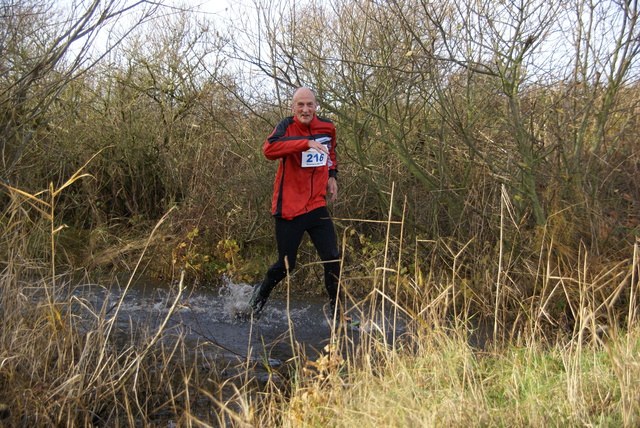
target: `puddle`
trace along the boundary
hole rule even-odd
[[[166,340],[180,335],[188,346],[204,349],[217,359],[242,362],[253,361],[266,362],[272,366],[277,366],[290,359],[294,355],[291,337],[299,346],[303,346],[307,355],[312,358],[329,343],[331,332],[325,312],[326,298],[297,298],[293,295],[289,301],[273,298],[268,301],[259,320],[252,322],[244,315],[249,313],[248,303],[253,286],[228,282],[216,290],[187,286],[180,299],[177,312],[170,318],[167,328]],[[117,316],[117,334],[126,337],[143,328],[155,331],[167,317],[177,294],[177,288],[163,283],[138,279],[124,294],[124,286],[116,284],[108,288],[91,285],[79,286],[75,295],[88,301],[92,307],[99,308],[106,304],[109,312],[107,317]],[[117,305],[122,297],[122,305]]]

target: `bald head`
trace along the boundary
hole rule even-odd
[[[306,87],[299,87],[293,92],[292,97],[292,101],[295,101],[297,96],[310,96],[314,98],[315,101],[315,96],[314,92],[310,89]]]

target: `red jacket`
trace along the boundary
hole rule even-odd
[[[336,143],[336,132],[333,123],[327,119],[319,118],[315,116],[309,125],[302,124],[293,116],[283,119],[275,128],[263,145],[263,153],[268,160],[280,160],[274,183],[274,190],[272,198],[272,215],[289,220],[297,216],[326,205],[325,197],[327,192],[328,177],[337,177],[337,165],[335,149]],[[330,154],[324,166],[303,166],[303,159],[310,160],[318,160],[317,154],[307,153],[309,140],[317,140],[328,146]]]

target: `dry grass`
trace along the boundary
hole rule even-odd
[[[353,303],[374,309],[359,315],[366,321],[370,313],[384,311],[392,315],[392,324],[365,324],[357,341],[341,329],[322,357],[310,361],[302,355],[296,360],[295,376],[286,392],[273,385],[262,397],[248,422],[260,426],[351,426],[368,427],[391,426],[637,426],[640,415],[638,384],[640,377],[639,351],[640,337],[636,316],[639,264],[638,243],[630,249],[630,258],[620,263],[590,265],[584,248],[572,257],[579,261],[577,267],[557,262],[553,239],[548,239],[548,246],[538,257],[540,261],[530,277],[540,283],[536,296],[528,296],[517,289],[512,263],[500,263],[508,256],[500,252],[493,260],[503,269],[488,276],[496,294],[480,301],[463,276],[459,260],[467,246],[435,241],[429,243],[446,247],[449,269],[435,257],[426,269],[417,270],[413,276],[401,275],[400,260],[386,260],[372,275],[373,289],[364,300],[353,298]],[[404,334],[396,334],[393,325],[394,315],[408,321],[408,328]],[[570,302],[561,315],[553,311],[552,304],[558,301]],[[342,277],[344,291],[349,291],[349,278]],[[483,302],[499,302],[496,306],[481,307]],[[513,306],[520,308],[514,315]]]
[[[74,285],[55,272],[56,227],[55,206],[57,191],[49,189],[49,200],[12,189],[14,201],[2,239],[9,256],[0,279],[2,329],[0,333],[0,424],[11,426],[149,426],[172,423],[182,426],[510,426],[636,426],[639,418],[640,330],[636,318],[639,254],[637,242],[628,260],[613,264],[590,265],[584,249],[575,255],[578,265],[559,262],[550,237],[536,264],[526,265],[537,284],[535,294],[522,293],[515,278],[522,275],[501,249],[490,262],[486,288],[479,289],[465,276],[464,255],[469,245],[440,240],[427,243],[442,250],[410,273],[403,266],[402,257],[408,258],[403,233],[404,220],[385,222],[388,231],[380,266],[373,268],[370,292],[363,299],[349,293],[352,277],[341,277],[341,287],[353,305],[361,309],[362,326],[356,338],[347,329],[337,329],[330,345],[319,358],[310,358],[301,351],[265,385],[257,385],[249,362],[237,376],[224,379],[218,362],[200,349],[190,349],[181,336],[164,342],[167,323],[180,306],[182,280],[158,329],[136,324],[127,339],[117,334],[115,321],[123,299],[114,308],[98,307],[74,292]],[[25,260],[20,254],[29,254],[30,236],[39,230],[39,236],[51,235],[49,260]],[[564,321],[551,313],[557,301],[568,301]],[[370,314],[387,313],[391,321],[382,323]],[[481,298],[478,290],[491,290],[488,298]],[[37,205],[35,214],[24,207]],[[27,234],[18,226],[29,225]]]
[[[64,226],[56,226],[56,198],[61,190],[84,176],[76,172],[59,190],[52,188],[36,196],[7,186],[14,202],[5,219],[7,224],[2,237],[9,255],[0,278],[0,314],[2,325],[0,333],[0,423],[10,426],[86,426],[90,425],[133,426],[152,424],[156,421],[186,420],[193,406],[200,407],[203,396],[198,391],[206,385],[208,390],[219,392],[220,381],[216,362],[199,349],[189,349],[180,337],[170,342],[163,341],[167,333],[167,323],[180,307],[184,285],[182,276],[165,317],[153,331],[148,325],[130,325],[131,335],[124,340],[117,324],[118,315],[131,282],[126,284],[122,297],[114,307],[96,306],[76,291],[77,279],[69,280],[56,272],[56,235]],[[43,259],[26,260],[19,254],[33,254],[29,235],[45,236],[49,230],[50,250]]]
[[[488,353],[480,353],[470,348],[460,333],[437,329],[423,332],[418,339],[419,347],[411,352],[394,351],[370,365],[355,364],[343,369],[344,373],[330,382],[314,378],[298,385],[290,401],[282,410],[286,426],[393,426],[635,426],[638,420],[637,389],[628,385],[639,378],[637,360],[624,345],[629,336],[612,338],[608,345],[600,348],[583,348],[578,351],[575,343],[550,347],[529,342],[528,346],[514,346]],[[634,349],[640,344],[638,331],[631,333]]]
[[[258,425],[307,426],[353,426],[368,427],[393,426],[637,426],[640,415],[638,384],[640,380],[640,331],[634,317],[623,327],[612,318],[613,324],[605,326],[594,321],[603,318],[603,305],[594,305],[593,294],[602,284],[584,285],[582,302],[573,310],[579,315],[571,329],[559,329],[554,333],[542,330],[541,324],[548,325],[544,309],[534,305],[526,322],[522,322],[517,329],[498,329],[496,337],[493,324],[471,323],[463,316],[454,317],[444,306],[452,302],[442,295],[407,306],[391,299],[386,300],[389,308],[397,307],[404,316],[420,312],[422,316],[411,316],[408,332],[392,341],[382,334],[382,327],[363,333],[357,346],[345,335],[336,336],[334,348],[327,349],[326,355],[315,361],[301,361],[289,398],[271,396],[265,405],[271,409]],[[435,282],[421,282],[416,289],[440,289],[442,294],[450,293],[456,284],[439,285]],[[632,264],[624,267],[630,277],[636,277],[639,262],[634,256]],[[373,297],[383,295],[378,288],[369,297],[381,307],[381,300]],[[489,337],[482,347],[476,345],[479,336]],[[635,304],[633,291],[627,311],[632,311]],[[273,417],[274,405],[280,411]],[[545,305],[545,295],[538,302]]]

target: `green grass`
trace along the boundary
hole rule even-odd
[[[345,373],[312,378],[298,384],[291,398],[280,410],[284,426],[356,426],[360,427],[449,426],[481,427],[486,426],[634,426],[638,419],[637,391],[620,380],[620,364],[627,379],[640,380],[640,367],[632,353],[627,352],[626,343],[629,336],[634,347],[640,343],[640,335],[636,332],[612,338],[607,344],[588,347],[569,342],[548,346],[530,341],[527,347],[508,346],[504,349],[482,352],[471,349],[458,331],[431,330],[421,335],[415,352],[389,351],[373,362],[363,354],[364,361],[351,363]]]

